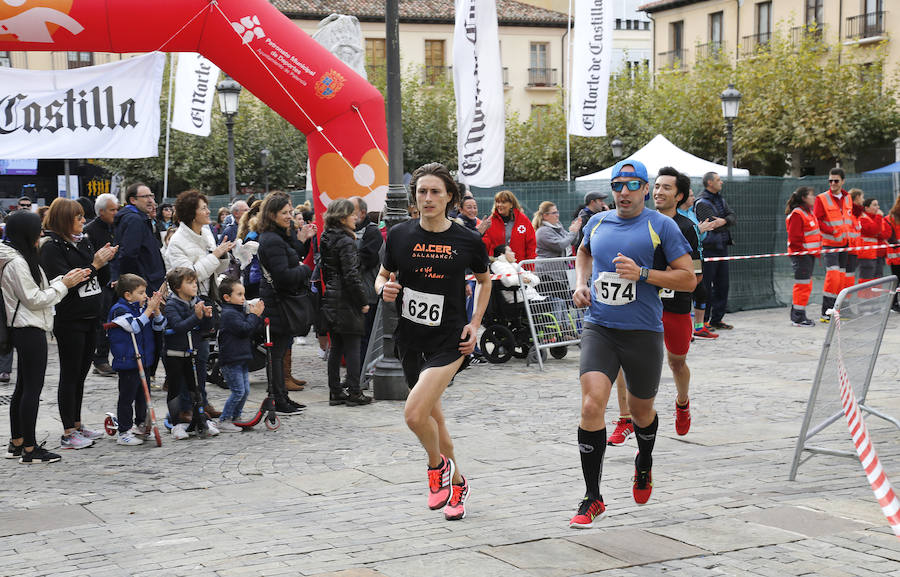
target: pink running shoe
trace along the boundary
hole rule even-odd
[[[465,505],[469,492],[469,485],[466,478],[462,476],[463,484],[459,485],[455,484],[451,485],[451,496],[444,509],[445,520],[459,520],[466,517]]]
[[[441,465],[435,469],[430,468],[427,470],[429,487],[428,505],[430,509],[435,510],[445,506],[450,499],[451,495],[451,483],[455,470],[455,465],[452,460],[441,455],[442,461]]]

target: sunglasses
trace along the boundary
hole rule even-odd
[[[31,208],[32,205],[30,204],[18,204],[19,208]]]
[[[828,182],[831,183],[839,183],[842,181],[838,179],[829,179]]]
[[[635,191],[639,190],[644,183],[640,180],[632,180],[623,182],[621,181],[611,183],[611,187],[613,191],[618,192],[622,191],[623,187],[627,187],[628,191]]]

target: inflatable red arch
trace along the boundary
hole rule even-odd
[[[307,135],[313,189],[319,216],[331,199],[356,195],[366,198],[369,205],[379,211],[383,205],[388,185],[387,142],[383,99],[378,90],[311,38],[266,0],[0,0],[0,50],[4,51],[181,52],[197,52],[205,56],[278,113]]]

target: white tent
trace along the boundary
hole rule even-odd
[[[727,167],[702,159],[680,149],[659,133],[643,147],[627,157],[644,163],[652,180],[662,166],[670,166],[692,177],[701,177],[708,172],[716,172],[723,177],[727,175]],[[613,166],[600,171],[579,177],[575,180],[610,180]],[[745,169],[733,168],[733,176],[748,177],[750,172]]]

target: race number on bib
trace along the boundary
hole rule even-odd
[[[79,297],[83,298],[95,295],[101,293],[101,288],[99,284],[98,280],[96,276],[91,277],[89,281],[78,289],[78,293]]]
[[[622,278],[616,272],[602,272],[598,276],[594,284],[596,296],[600,303],[612,306],[619,306],[631,303],[636,299],[636,282]]]
[[[443,315],[444,300],[444,296],[421,292],[405,287],[403,291],[402,316],[408,320],[416,323],[428,326],[439,326]]]
[[[661,299],[674,299],[675,297],[675,291],[671,289],[662,289],[659,291],[659,295]]]

